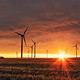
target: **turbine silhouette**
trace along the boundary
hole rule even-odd
[[[77,59],[78,49],[78,44],[77,43],[72,47],[75,47],[76,51],[76,57]]]
[[[30,52],[28,48],[28,54],[31,53],[31,58],[33,58],[33,47],[35,46],[32,45],[30,46],[26,46],[26,47],[30,48]]]
[[[72,47],[75,47],[76,53],[76,59],[78,56],[78,40],[75,45]]]
[[[36,58],[36,42],[32,40],[33,44],[34,52],[34,58]]]
[[[33,44],[31,47],[31,58],[33,58]]]
[[[26,42],[25,35],[28,29],[28,27],[27,27],[24,32],[23,34],[18,32],[15,32],[16,34],[20,36],[21,40],[21,58],[23,58],[23,42],[24,42],[26,46]]]
[[[47,57],[48,59],[48,48],[46,51]]]

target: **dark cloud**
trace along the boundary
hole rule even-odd
[[[47,32],[59,32],[68,31],[75,30],[77,32],[78,29],[79,31],[79,23],[75,24],[69,23],[64,21],[69,20],[70,22],[74,20],[78,21],[80,18],[80,0],[45,0],[47,1],[43,0],[0,0],[0,31],[11,31],[13,27],[15,30],[21,28],[21,30],[23,26],[17,26],[19,25],[25,21],[25,23],[26,23],[31,24],[33,28],[32,29],[34,33],[32,33],[33,37],[36,36],[42,35],[46,33]],[[62,23],[59,22],[62,21]],[[28,22],[29,19],[29,23]],[[50,22],[52,23],[49,23]]]
[[[51,28],[48,29],[49,32],[54,32],[52,33],[57,32],[62,32],[66,31],[71,32],[71,31],[80,32],[80,24],[79,23],[75,23],[71,22],[70,23],[66,22],[64,25],[62,22],[62,26],[60,23],[61,26],[54,27],[53,29]]]
[[[45,0],[47,1],[43,0],[22,0],[24,1],[20,0],[3,0],[3,1],[1,0],[0,3],[0,12],[1,10],[0,15],[1,13],[0,17],[1,15],[0,20],[1,24],[17,24],[17,22],[22,21],[24,18],[29,19],[27,18],[32,18],[43,21],[48,20],[48,21],[53,20],[64,17],[67,17],[65,16],[72,18],[79,18],[80,14],[80,9],[79,11],[80,7],[80,1],[78,0],[70,0],[72,1],[66,0],[68,1],[64,0],[60,0],[62,1],[56,0]]]

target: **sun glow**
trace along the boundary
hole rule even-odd
[[[60,51],[59,54],[58,58],[64,60],[64,58],[67,58],[66,54],[65,56],[65,51]]]

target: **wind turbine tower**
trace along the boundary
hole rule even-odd
[[[28,29],[28,26],[23,33],[24,34],[17,32],[15,32],[16,34],[20,36],[21,40],[21,60],[23,57],[23,43],[24,41],[26,46],[26,42],[25,35]]]
[[[33,58],[33,44],[31,47],[31,58]]]
[[[18,58],[18,52],[16,50],[16,58]]]
[[[34,54],[34,58],[36,58],[36,42],[32,40],[33,44]]]
[[[46,51],[47,57],[48,59],[48,48]]]
[[[76,57],[77,59],[78,49],[78,44],[76,42],[75,46],[72,47],[75,47],[76,51]]]

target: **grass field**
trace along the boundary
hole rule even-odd
[[[54,59],[50,58],[42,58],[30,59],[32,58],[24,59],[15,59],[17,58],[11,59],[6,58],[4,59],[0,59],[0,80],[80,80],[80,58],[70,58],[63,60],[62,60],[55,58]]]

